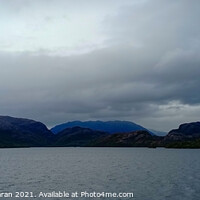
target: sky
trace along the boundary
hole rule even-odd
[[[200,0],[194,0],[0,0],[0,115],[7,115],[34,119],[43,122],[49,127],[68,121],[79,120],[128,120],[139,124],[147,128],[163,131],[168,131],[177,127],[182,123],[196,121],[200,121],[200,27],[199,23],[200,15]]]

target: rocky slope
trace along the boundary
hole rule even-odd
[[[99,140],[99,138],[107,136],[108,134],[104,132],[92,130],[87,128],[75,127],[71,128],[69,128],[65,129],[56,135],[55,134],[56,141],[54,144],[54,146],[87,146],[94,140],[98,138]]]
[[[10,117],[8,116],[0,116],[0,147],[18,147],[43,146],[47,146],[51,144],[53,135],[47,128],[43,123],[28,119]]]
[[[200,138],[200,122],[191,122],[193,123],[189,123],[181,124],[178,129],[174,129],[169,132],[165,138],[165,140],[169,141],[173,140],[171,141],[179,141],[192,140]]]
[[[163,137],[155,136],[153,136],[148,132],[144,130],[145,131],[138,131],[127,133],[118,133],[106,136],[106,137],[101,138],[94,141],[89,145],[93,146],[110,147],[155,147],[162,146],[162,143]]]
[[[200,148],[200,122],[192,122],[190,123],[185,123],[180,125],[178,129],[174,129],[170,131],[164,139],[165,147],[172,148]]]

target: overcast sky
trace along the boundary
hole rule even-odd
[[[163,131],[168,131],[182,123],[200,120],[200,0],[194,0],[0,0],[0,114],[30,118],[41,121],[49,127],[59,123],[74,120],[127,120],[135,122],[145,127]]]

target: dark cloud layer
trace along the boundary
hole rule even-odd
[[[168,130],[175,127],[180,123],[188,121],[196,121],[200,119],[200,94],[199,90],[200,82],[200,31],[199,20],[200,2],[196,0],[183,0],[171,1],[149,0],[139,4],[121,6],[116,14],[105,17],[102,24],[103,32],[106,36],[105,46],[82,54],[63,56],[49,54],[48,49],[41,52],[8,53],[1,51],[0,56],[0,110],[1,114],[33,118],[43,121],[50,126],[65,121],[78,119],[82,120],[97,119],[105,120],[118,119],[134,121],[147,127],[162,130]]]

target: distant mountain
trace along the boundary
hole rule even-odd
[[[94,140],[98,138],[104,137],[108,135],[107,133],[99,131],[92,130],[88,128],[74,127],[73,128],[69,128],[65,129],[57,134],[56,136],[55,134],[55,141],[54,146],[87,146]]]
[[[0,147],[20,147],[41,146],[46,146],[50,144],[54,135],[47,128],[43,123],[28,119],[9,117],[11,116],[0,116]]]
[[[166,136],[167,134],[167,132],[159,131],[152,129],[147,129],[150,131],[155,135],[160,136]]]
[[[118,133],[106,136],[107,137],[99,138],[91,143],[91,146],[104,147],[156,147],[164,145],[162,143],[163,137],[154,136],[152,135],[148,132],[144,130],[140,131],[138,131],[127,133]]]
[[[52,128],[51,131],[55,134],[56,134],[67,128],[70,128],[78,126],[80,127],[87,128],[94,130],[96,130],[106,132],[111,134],[116,133],[123,133],[130,132],[134,131],[143,130],[147,131],[152,134],[151,131],[150,131],[143,127],[139,125],[132,122],[126,121],[87,121],[84,122],[80,121],[71,121],[73,122],[69,122],[62,124],[58,125]]]

